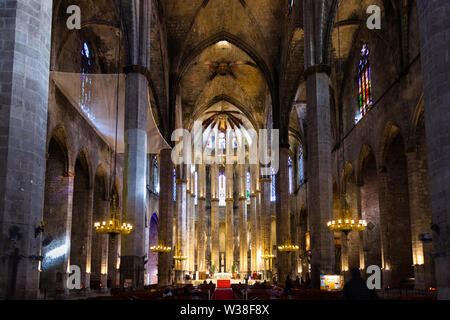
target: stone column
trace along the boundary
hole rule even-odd
[[[415,279],[415,289],[426,290],[431,287],[435,287],[434,278],[434,265],[431,258],[432,248],[432,243],[423,242],[418,238],[422,234],[433,234],[430,228],[431,222],[431,214],[429,204],[429,199],[427,196],[427,190],[428,185],[425,185],[421,176],[424,172],[420,172],[417,156],[415,151],[406,154],[407,160],[409,190],[412,248]]]
[[[229,164],[225,165],[226,187],[226,272],[231,272],[234,261],[234,210],[233,206],[234,202],[233,195],[233,165]]]
[[[126,94],[125,127],[125,141],[124,182],[123,194],[124,204],[123,211],[124,219],[128,220],[133,226],[132,232],[128,235],[122,237],[122,246],[121,269],[122,284],[125,279],[131,279],[133,288],[142,288],[144,284],[144,276],[145,234],[146,198],[147,152],[147,135],[148,83],[147,79],[143,74],[137,73],[129,73],[126,77]]]
[[[305,71],[307,92],[307,102],[308,106],[307,110],[308,128],[307,136],[308,152],[308,177],[313,177],[310,181],[307,203],[310,216],[311,232],[311,275],[312,285],[315,289],[320,287],[320,274],[334,273],[335,257],[333,234],[327,227],[327,221],[332,219],[332,186],[331,179],[332,175],[331,156],[331,143],[329,83],[329,77],[326,71],[326,67],[318,66],[313,66]]]
[[[191,208],[192,204],[191,197],[191,188],[192,184],[191,181],[193,177],[191,174],[190,166],[188,164],[186,172],[187,176],[186,193],[185,198],[186,196],[186,236],[185,234],[186,248],[184,253],[187,257],[186,264],[186,269],[188,272],[192,272],[191,266],[193,257],[190,256],[191,246],[194,244],[191,242],[190,231],[192,221]]]
[[[198,190],[198,228],[197,237],[198,241],[197,246],[197,268],[199,272],[207,272],[206,263],[206,216],[205,218],[206,212],[206,169],[204,164],[199,165],[198,179],[199,183]]]
[[[193,190],[190,195],[191,198],[190,203],[191,201],[191,206],[189,212],[189,218],[188,218],[190,222],[189,229],[189,237],[190,241],[189,256],[190,258],[189,269],[191,272],[195,272],[195,250],[196,246],[195,237],[195,196]]]
[[[41,237],[34,237],[34,230],[41,224],[44,201],[47,119],[50,50],[52,15],[52,0],[39,0],[32,2],[24,0],[13,0],[7,2],[3,1],[0,10],[0,31],[3,45],[0,49],[0,137],[0,233],[2,237],[0,252],[7,257],[0,259],[0,299],[33,299],[37,297],[38,287],[38,261],[28,256],[39,256]],[[28,258],[19,258],[24,255]]]
[[[260,180],[259,180],[261,188],[261,209],[260,213],[261,219],[261,230],[262,240],[261,255],[267,255],[272,254],[271,231],[271,212],[270,207],[271,203],[270,199],[271,187],[271,180],[270,176],[261,176]],[[271,264],[271,260],[263,260],[264,279],[268,280],[272,280]]]
[[[242,278],[247,274],[248,270],[248,259],[247,236],[247,207],[246,200],[247,202],[246,191],[246,185],[245,181],[246,176],[245,171],[245,164],[238,164],[239,184],[239,233],[239,253],[240,261],[239,270]]]
[[[160,185],[159,208],[159,228],[158,232],[159,244],[167,246],[173,247],[173,219],[174,215],[173,196],[173,164],[171,158],[171,149],[164,149],[160,151]],[[158,254],[158,285],[167,285],[172,283],[171,275],[173,260],[173,249],[171,252]]]
[[[450,27],[448,23],[448,13],[450,9],[450,3],[445,0],[418,0],[418,9],[421,45],[421,59],[425,106],[425,121],[428,157],[428,169],[430,180],[430,194],[433,225],[433,239],[435,270],[438,295],[438,299],[450,299],[450,246],[450,236],[448,230],[450,230],[450,184],[448,180],[450,169],[450,127],[450,113],[448,109],[450,102],[450,93],[448,89],[450,82],[449,72],[450,68],[448,43],[450,36]]]
[[[219,268],[219,249],[220,251],[219,242],[219,210],[218,187],[218,167],[216,163],[211,166],[211,261],[215,266],[215,271],[217,272]]]
[[[382,260],[383,282],[383,288],[390,284],[391,276],[390,242],[389,239],[388,225],[389,205],[388,200],[389,198],[387,194],[388,187],[387,186],[387,173],[384,171],[380,171],[378,174],[379,202],[380,212],[380,228],[381,250]]]
[[[183,256],[187,255],[186,248],[186,186],[187,180],[184,179],[183,168],[179,167],[177,171],[177,176],[180,177],[176,179],[176,211],[177,215],[176,226],[177,233],[176,234],[176,251],[174,251],[175,254]],[[179,282],[183,281],[183,276],[186,269],[185,261],[176,261],[176,281]]]
[[[251,181],[250,205],[248,209],[248,214],[250,221],[251,243],[250,241],[251,253],[251,264],[250,269],[252,273],[258,271],[257,262],[257,254],[258,250],[257,245],[257,234],[258,234],[256,218],[256,195],[255,191],[256,191],[257,170],[256,165],[250,165]]]
[[[256,228],[257,232],[256,237],[257,247],[257,251],[261,255],[257,258],[258,272],[262,272],[264,268],[264,261],[260,257],[264,252],[264,246],[263,242],[264,230],[263,216],[262,203],[262,198],[261,185],[255,192],[256,197],[255,198],[256,206],[255,210],[256,210],[255,214],[256,218]],[[258,183],[259,181],[259,172],[257,175]]]
[[[290,226],[291,224],[289,212],[289,183],[288,185],[289,177],[288,159],[289,155],[289,145],[280,145],[279,154],[279,170],[276,176],[276,222],[277,220],[276,237],[277,245],[282,245],[288,243],[295,244],[292,243]],[[291,265],[291,255],[297,253],[288,253],[277,251],[277,264],[278,280],[283,282],[286,278],[286,276],[292,274]]]

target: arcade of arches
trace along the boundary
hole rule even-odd
[[[0,222],[0,298],[39,298],[71,293],[66,284],[73,265],[80,267],[82,288],[100,292],[117,287],[142,288],[147,285],[226,277],[242,279],[248,276],[268,280],[299,276],[319,288],[321,274],[342,274],[348,280],[351,268],[381,267],[383,287],[397,288],[408,284],[422,290],[436,288],[439,298],[450,299],[450,121],[448,21],[440,12],[450,10],[449,1],[399,0],[285,0],[88,0],[81,3],[81,29],[67,28],[69,0],[0,1]],[[121,219],[134,225],[130,235],[100,234],[93,228],[96,221],[108,220],[112,206],[117,205]],[[331,232],[326,222],[340,218],[346,208],[350,219],[367,221],[365,231]],[[366,26],[368,5],[380,6],[382,29],[369,30]],[[266,138],[270,141],[271,163],[254,159],[253,147]],[[287,253],[277,249],[286,242],[298,246],[298,251]],[[173,163],[179,151],[192,162]],[[161,244],[172,250],[158,253],[150,248]],[[191,141],[201,152],[186,152]],[[182,128],[186,130],[180,137],[173,133]]]

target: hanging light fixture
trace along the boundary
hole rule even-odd
[[[278,250],[281,252],[294,252],[299,250],[299,246],[291,243],[291,239],[289,238],[288,238],[285,243],[285,244],[278,246]]]
[[[340,210],[338,210],[338,217],[334,219],[327,222],[327,227],[332,231],[343,232],[347,234],[352,231],[363,231],[367,226],[366,221],[361,219],[357,220],[353,218],[347,201],[346,186],[345,180],[342,185],[344,189],[342,193],[342,206]],[[342,76],[341,54],[340,51],[340,36],[339,5],[339,1],[337,10],[338,28],[338,77]],[[342,142],[342,164],[345,178],[345,141],[343,137]]]
[[[101,234],[105,234],[116,235],[116,234],[127,235],[131,233],[133,227],[129,222],[120,222],[120,214],[119,209],[117,203],[116,195],[111,189],[112,199],[112,203],[110,203],[109,219],[104,221],[98,221],[94,223],[94,227],[96,231]],[[120,30],[119,32],[119,50],[117,82],[116,105],[115,141],[114,154],[114,165],[113,174],[110,185],[112,186],[116,178],[117,156],[118,125],[119,97],[119,93],[120,75],[119,71],[120,67],[120,54],[121,49],[120,42]]]
[[[167,253],[171,251],[172,249],[171,247],[163,245],[165,244],[161,242],[156,246],[153,246],[149,249],[153,252],[160,253]]]

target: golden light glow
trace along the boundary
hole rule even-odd
[[[153,246],[150,248],[152,252],[163,253],[167,253],[171,251],[172,249],[172,248],[161,243],[156,246]]]
[[[94,227],[96,231],[101,234],[118,234],[127,235],[131,233],[133,226],[129,223],[125,222],[121,223],[118,217],[120,216],[116,204],[116,198],[117,197],[113,196],[113,202],[110,209],[110,218],[108,221],[104,221],[100,222],[98,221],[94,223]]]

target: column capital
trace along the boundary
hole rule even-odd
[[[262,191],[260,190],[256,190],[254,194],[256,195],[261,194],[262,194]]]
[[[269,178],[262,178],[258,181],[261,183],[269,183],[273,181]]]
[[[232,198],[226,198],[226,200],[224,201],[229,202],[234,202],[234,199]]]
[[[217,198],[213,198],[212,197],[211,202],[219,202],[219,199]]]
[[[202,196],[200,196],[196,199],[201,200],[206,200],[206,197]]]
[[[239,201],[246,200],[247,200],[247,197],[243,196],[245,197],[239,197]]]
[[[311,75],[318,73],[326,73],[329,77],[331,73],[331,67],[327,65],[323,64],[318,64],[320,65],[314,65],[309,67],[304,71],[303,76],[305,79]]]
[[[175,183],[177,184],[182,183],[187,183],[187,180],[185,179],[175,179]]]
[[[255,193],[251,193],[250,196],[250,198],[254,198],[258,195]]]

